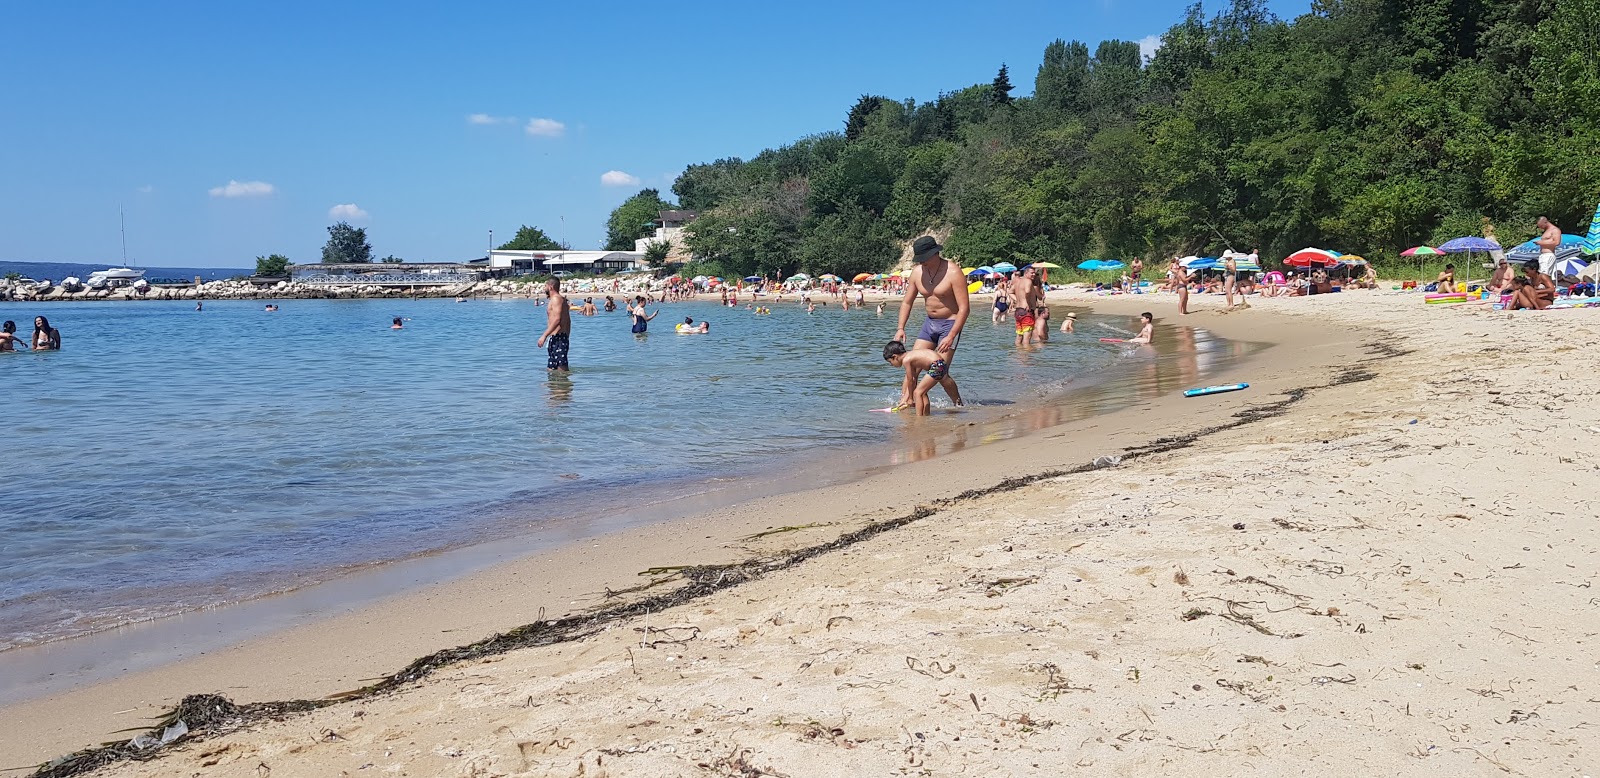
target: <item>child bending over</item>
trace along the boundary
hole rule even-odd
[[[956,383],[949,375],[949,367],[943,355],[932,349],[907,349],[901,341],[890,341],[884,348],[884,359],[896,368],[904,367],[905,373],[901,398],[896,407],[900,408],[915,405],[917,416],[931,415],[929,393],[935,384],[942,386],[954,405],[959,406],[963,404]]]

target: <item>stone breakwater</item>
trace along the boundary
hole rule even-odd
[[[147,287],[141,291],[130,287],[111,289],[67,291],[58,285],[42,292],[20,285],[0,282],[0,301],[33,302],[41,301],[148,300],[331,299],[442,297],[530,297],[542,295],[542,287],[537,284],[492,280],[447,285],[415,286],[344,285],[310,284],[283,280],[272,284],[257,284],[245,281],[223,280],[182,287]]]

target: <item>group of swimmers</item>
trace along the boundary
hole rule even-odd
[[[0,352],[15,352],[18,345],[37,351],[52,351],[61,349],[61,338],[59,330],[51,326],[47,318],[43,316],[37,316],[34,323],[35,327],[30,341],[17,336],[17,326],[14,321],[6,320],[0,327]]]

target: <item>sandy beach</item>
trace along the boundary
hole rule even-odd
[[[616,532],[165,666],[0,709],[0,768],[34,764],[148,724],[186,694],[219,694],[235,703],[324,698],[369,684],[417,657],[522,625],[689,590],[676,605],[567,630],[581,639],[472,657],[386,691],[300,713],[219,721],[147,762],[120,762],[99,775],[316,776],[374,773],[452,776],[1042,774],[1131,775],[1172,774],[1592,775],[1600,766],[1600,691],[1594,689],[1597,594],[1593,493],[1600,434],[1599,378],[1582,361],[1600,334],[1600,311],[1495,312],[1482,305],[1432,306],[1385,290],[1254,302],[1251,309],[1223,313],[1220,297],[1196,297],[1184,322],[1232,338],[1276,344],[1222,380],[1250,382],[1248,391],[1187,400],[1177,392],[1118,412],[995,441],[957,435],[905,463],[845,486],[755,500],[681,521]],[[1053,306],[1178,320],[1174,296],[1051,295]]]

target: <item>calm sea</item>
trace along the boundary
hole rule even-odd
[[[605,500],[703,490],[839,451],[929,439],[978,419],[1070,400],[1079,415],[1190,386],[1248,349],[1185,327],[1162,327],[1158,349],[1120,348],[1094,340],[1137,325],[1125,317],[1083,316],[1079,334],[1033,352],[1012,349],[1010,325],[991,326],[982,303],[968,328],[954,373],[973,409],[925,420],[866,412],[896,400],[900,375],[880,358],[895,312],[841,311],[834,304],[811,315],[789,303],[764,316],[702,302],[667,305],[647,336],[632,335],[624,312],[574,318],[571,378],[547,377],[543,350],[533,347],[545,313],[530,301],[287,301],[271,314],[259,302],[149,303],[8,304],[0,309],[26,335],[35,315],[46,315],[63,336],[62,352],[0,354],[0,389],[5,415],[0,453],[0,651],[294,588],[353,568],[520,533]],[[710,336],[675,335],[671,327],[685,316],[712,321]],[[1070,394],[1083,384],[1102,387],[1089,403]],[[403,331],[388,328],[393,316],[408,317]],[[1041,425],[1067,419],[1054,411]]]

